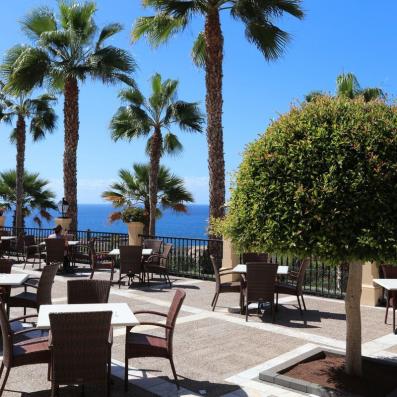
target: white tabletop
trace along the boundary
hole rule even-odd
[[[247,273],[247,268],[246,264],[239,264],[233,268],[233,272],[236,273],[244,274]],[[287,275],[289,267],[287,266],[283,266],[279,265],[277,270],[277,274],[280,275]]]
[[[119,256],[120,254],[120,250],[117,248],[116,248],[112,250],[108,253],[108,255],[115,256]],[[142,255],[144,256],[148,256],[152,254],[153,250],[151,249],[142,249]]]
[[[16,239],[16,236],[1,236],[1,240],[12,240]]]
[[[19,286],[23,284],[29,277],[29,275],[27,274],[17,274],[19,273],[8,274],[0,273],[0,285],[5,286]]]
[[[79,242],[81,241],[77,241],[71,240],[72,241],[67,241],[67,245],[70,246],[75,246],[81,243]]]
[[[373,279],[373,282],[379,285],[387,290],[397,290],[397,279]]]
[[[139,321],[126,303],[104,303],[102,304],[66,304],[44,305],[40,306],[36,328],[41,329],[50,329],[49,313],[53,313],[89,312],[104,311],[112,311],[111,326],[131,326],[138,325]]]

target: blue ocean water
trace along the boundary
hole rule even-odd
[[[169,210],[165,210],[162,217],[157,221],[156,234],[160,236],[185,237],[194,238],[207,238],[208,216],[208,205],[198,205],[188,205],[188,212],[185,214],[179,214]],[[78,207],[78,218],[79,216],[78,226],[79,230],[91,229],[93,231],[112,232],[127,233],[127,227],[123,222],[119,221],[109,224],[108,219],[109,214],[115,210],[108,204],[80,204]],[[28,217],[25,221],[26,227],[37,227],[33,222],[32,217]],[[55,225],[53,220],[49,222],[43,221],[42,228],[51,228]],[[11,226],[11,214],[7,214],[6,225]],[[55,211],[52,216],[56,217],[58,215]]]

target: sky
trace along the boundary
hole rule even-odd
[[[221,19],[225,42],[223,91],[224,97],[223,119],[225,160],[228,181],[238,168],[245,146],[264,132],[270,121],[289,109],[291,104],[302,99],[311,90],[334,91],[336,76],[343,72],[354,72],[363,87],[381,87],[393,100],[397,93],[397,25],[395,21],[397,13],[397,0],[384,0],[377,2],[370,0],[304,0],[302,4],[306,14],[303,22],[287,16],[275,23],[292,35],[292,40],[281,58],[268,64],[257,48],[246,40],[242,23],[234,20],[225,12]],[[110,86],[89,80],[80,86],[80,137],[78,151],[78,199],[80,203],[102,203],[101,194],[117,177],[119,168],[130,168],[134,162],[146,162],[145,139],[132,142],[121,141],[116,143],[110,139],[109,123],[120,104],[117,95],[122,85]],[[143,92],[148,95],[150,77],[158,71],[164,78],[179,79],[178,98],[187,101],[197,101],[205,111],[205,88],[204,73],[192,64],[190,56],[192,42],[204,24],[198,16],[189,28],[158,49],[151,48],[144,40],[131,44],[130,33],[134,20],[139,16],[151,14],[151,10],[143,9],[138,0],[97,0],[96,22],[98,26],[113,22],[120,22],[125,29],[110,40],[110,44],[127,49],[139,65],[134,77]],[[185,180],[186,185],[193,194],[196,203],[208,204],[208,181],[206,134],[191,134],[175,130],[184,146],[184,150],[178,157],[164,157],[162,163]],[[63,196],[62,169],[63,145],[63,97],[61,95],[55,109],[59,117],[56,131],[42,142],[33,143],[28,138],[26,154],[26,169],[31,172],[39,172],[41,177],[46,178],[59,199]],[[0,28],[0,56],[3,57],[7,49],[16,44],[30,42],[21,31],[18,21],[33,8],[44,5],[56,9],[57,2],[53,0],[18,0],[3,2]],[[0,172],[15,167],[15,147],[9,141],[10,125],[0,125]]]

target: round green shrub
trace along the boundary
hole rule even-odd
[[[228,215],[218,230],[232,239],[239,250],[252,250],[300,256],[312,255],[334,263],[355,260],[390,260],[396,258],[397,225],[397,108],[380,101],[365,103],[361,100],[350,100],[328,97],[321,97],[312,102],[292,107],[290,111],[271,124],[264,135],[248,146],[234,181]]]

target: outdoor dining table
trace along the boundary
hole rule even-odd
[[[143,249],[142,250],[142,256],[148,256],[152,255],[153,251],[152,249],[145,248]],[[120,250],[117,248],[116,248],[112,250],[108,253],[108,255],[113,256],[119,256],[120,254]]]
[[[384,288],[385,290],[390,291],[397,291],[397,279],[373,279],[373,282]],[[393,310],[393,330],[394,334],[397,334],[397,332],[395,324],[396,320],[395,316],[395,312]]]
[[[36,328],[41,329],[50,329],[50,323],[49,314],[53,313],[96,312],[101,311],[112,311],[111,325],[115,327],[134,326],[139,324],[139,321],[130,308],[127,303],[102,303],[98,304],[66,304],[44,305],[40,305]]]
[[[7,273],[1,273],[0,276],[0,286],[9,286],[13,287],[16,286],[20,286],[30,277],[29,274],[20,273],[5,274]]]
[[[14,240],[18,237],[14,236],[1,236],[1,240],[7,241],[8,240]]]
[[[67,241],[67,245],[73,247],[71,246],[75,246],[81,243],[79,242],[81,241],[70,240],[72,241]],[[38,245],[43,246],[45,245],[45,241],[42,242]]]
[[[246,274],[247,272],[247,268],[246,264],[239,264],[233,268],[232,272],[242,274]],[[279,265],[277,271],[277,275],[288,275],[288,271],[289,267],[287,266]]]

